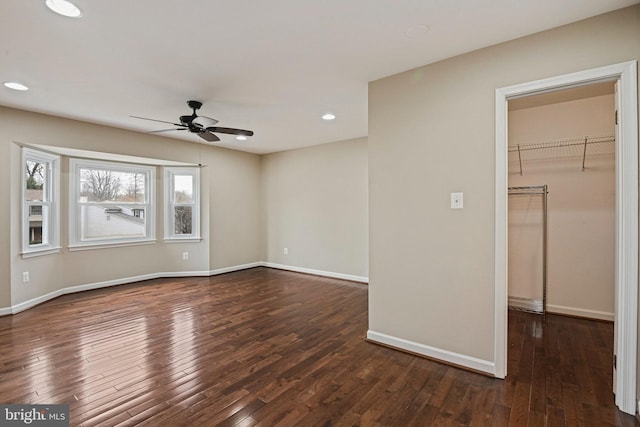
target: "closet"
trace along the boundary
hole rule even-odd
[[[615,252],[615,116],[613,83],[600,83],[592,85],[518,99],[509,101],[508,129],[509,187],[509,245],[509,307],[539,313],[550,312],[612,321],[614,316]]]

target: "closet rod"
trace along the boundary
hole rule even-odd
[[[544,192],[509,192],[509,195],[544,195]]]
[[[508,195],[542,195],[547,193],[547,185],[541,186],[526,186],[512,187],[508,187]]]

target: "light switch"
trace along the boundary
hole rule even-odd
[[[456,193],[451,193],[451,209],[462,209],[463,207],[463,194],[462,192],[458,192]]]

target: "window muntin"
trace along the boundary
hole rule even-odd
[[[70,159],[71,198],[70,215],[70,246],[84,246],[122,244],[148,241],[154,239],[154,228],[153,185],[155,168],[141,165],[74,159]]]
[[[59,192],[59,156],[50,154],[24,147],[22,151],[22,198],[23,202],[22,217],[22,253],[26,254],[57,250],[59,245],[59,211],[57,199]]]
[[[165,197],[166,201],[165,222],[165,239],[200,239],[199,198],[199,168],[165,168]]]

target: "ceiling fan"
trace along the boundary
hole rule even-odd
[[[214,133],[221,133],[235,135],[239,137],[244,137],[253,136],[253,131],[232,128],[220,127],[216,127],[218,120],[203,116],[198,116],[196,112],[202,107],[202,103],[198,101],[190,100],[187,103],[188,107],[192,109],[192,115],[183,115],[179,117],[180,123],[176,123],[136,116],[129,116],[134,118],[172,124],[177,127],[174,128],[148,132],[151,133],[158,133],[179,130],[177,131],[186,130],[196,134],[203,139],[210,142],[220,141],[220,138]]]

